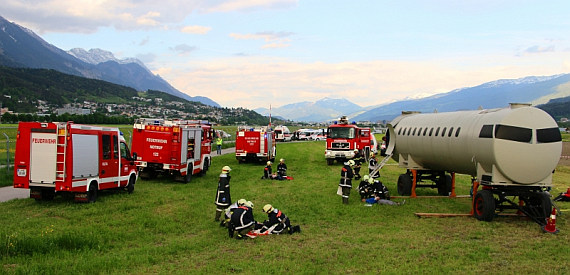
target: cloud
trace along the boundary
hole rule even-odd
[[[189,53],[193,51],[197,50],[197,47],[188,45],[186,44],[182,44],[178,45],[173,48],[170,49],[173,50],[182,55],[185,54]]]
[[[280,9],[293,7],[297,5],[298,0],[231,0],[229,1],[220,1],[220,4],[215,4],[205,9],[206,11],[211,12],[219,12],[242,11],[251,11],[261,9]]]
[[[41,34],[49,32],[93,33],[102,27],[111,27],[119,30],[166,29],[170,26],[179,24],[194,12],[210,13],[257,10],[262,9],[278,9],[294,7],[298,0],[164,0],[159,1],[151,0],[118,0],[114,1],[102,0],[97,1],[57,0],[32,0],[28,1],[14,0],[2,0],[2,17],[28,27]]]
[[[563,59],[559,56],[546,61],[538,56],[520,58],[499,56],[488,56],[482,60],[480,56],[463,57],[459,60],[453,59],[442,59],[437,62],[427,61],[414,61],[374,60],[363,62],[344,62],[336,63],[314,62],[306,63],[264,56],[244,56],[204,61],[192,61],[161,75],[176,88],[193,96],[200,95],[207,96],[224,106],[253,108],[264,107],[270,104],[276,107],[302,101],[315,101],[325,97],[345,98],[362,106],[368,106],[392,102],[406,98],[414,98],[446,92],[459,88],[475,86],[490,81],[501,79],[516,78],[533,75],[553,75],[565,71],[570,71],[570,52]]]
[[[553,52],[555,51],[555,47],[556,46],[552,45],[545,47],[544,47],[536,45],[530,47],[525,50],[524,49],[524,53],[529,54],[542,53],[549,52]]]
[[[261,47],[262,49],[275,48],[282,48],[290,46],[289,42],[291,41],[290,36],[295,34],[291,32],[273,32],[267,31],[265,32],[260,32],[252,34],[247,34],[231,33],[229,36],[237,40],[263,40],[267,43]]]
[[[185,33],[196,34],[206,34],[212,29],[211,27],[199,26],[186,26],[181,29],[181,32]]]

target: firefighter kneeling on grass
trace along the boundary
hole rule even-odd
[[[238,201],[232,204],[227,208],[225,210],[225,218],[221,220],[220,226],[224,227],[228,227],[230,222],[231,217],[233,210],[241,206],[244,206],[247,202],[247,200],[243,199],[239,199]]]
[[[343,204],[348,204],[349,199],[350,191],[352,187],[352,179],[354,176],[353,172],[352,167],[354,167],[355,163],[353,160],[348,160],[350,161],[345,162],[343,167],[341,170],[341,177],[339,185],[339,189],[341,189],[337,191],[337,194],[341,195]]]
[[[232,210],[231,215],[230,222],[228,228],[228,233],[230,238],[234,237],[234,235],[236,239],[241,239],[245,236],[252,237],[246,233],[254,229],[259,224],[254,220],[253,213],[253,204],[250,200],[243,205],[236,208]]]
[[[260,234],[280,234],[286,232],[290,234],[302,232],[299,225],[291,226],[290,220],[283,212],[279,210],[274,208],[271,204],[267,204],[263,207],[262,211],[268,214],[268,220],[263,222],[263,226],[260,231]]]

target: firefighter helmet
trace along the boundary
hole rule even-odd
[[[368,181],[370,177],[368,176],[370,175],[364,175],[362,178],[363,181]]]
[[[263,208],[263,212],[268,213],[269,213],[274,210],[273,206],[270,204],[266,204]]]
[[[267,164],[268,166],[272,164],[271,161],[267,161]]]
[[[222,169],[222,173],[229,173],[231,170],[232,169],[228,166],[224,166]]]
[[[280,160],[280,162],[284,162],[285,161],[282,157]]]
[[[253,209],[254,208],[254,204],[250,201],[247,201],[245,204],[245,206],[247,206]]]
[[[240,199],[237,201],[237,205],[240,206],[242,206],[246,204],[248,202],[244,199]]]
[[[358,149],[354,149],[354,153],[358,153],[360,151]]]
[[[368,179],[368,181],[371,185],[372,184],[375,182],[374,177],[373,179],[372,177]]]
[[[352,167],[352,166],[356,165],[355,164],[354,160],[349,160],[348,163],[348,165]]]

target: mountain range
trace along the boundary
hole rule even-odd
[[[0,66],[24,68],[34,68],[51,69],[68,74],[106,81],[133,88],[139,91],[153,90],[162,91],[190,101],[197,101],[212,106],[220,107],[220,105],[207,97],[197,96],[193,97],[179,91],[158,75],[154,75],[141,61],[134,59],[117,60],[111,52],[98,49],[92,49],[88,51],[81,49],[73,49],[68,52],[62,50],[47,42],[30,30],[9,21],[0,16]]]
[[[350,120],[359,121],[370,121],[375,122],[385,120],[389,121],[400,115],[402,111],[437,112],[445,112],[461,110],[473,110],[481,107],[487,109],[505,107],[512,103],[531,103],[536,106],[554,100],[550,103],[558,101],[553,99],[562,98],[570,96],[570,73],[550,76],[532,76],[516,79],[503,79],[482,84],[477,86],[458,89],[449,92],[418,99],[408,99],[378,106],[361,107],[345,99],[336,99],[326,98],[313,102],[302,102],[285,105],[271,110],[272,116],[278,116],[296,121],[318,122],[336,119],[343,115],[348,116]],[[254,109],[261,114],[268,115],[270,110],[264,108]]]

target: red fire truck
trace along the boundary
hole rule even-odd
[[[128,147],[118,128],[75,124],[71,122],[64,123],[19,122],[16,140],[14,179],[14,187],[30,189],[30,197],[39,200],[52,200],[56,194],[72,193],[77,201],[96,202],[98,190],[109,189],[126,189],[129,193],[133,192],[137,176],[137,169],[134,162],[136,154],[131,155]]]
[[[175,177],[175,180],[187,183],[191,181],[192,175],[205,175],[211,164],[211,146],[213,134],[211,125],[208,121],[186,120],[169,120],[144,118],[136,120],[133,127],[132,150],[137,153],[138,157],[136,163],[139,168],[141,178],[145,179],[154,178],[160,173],[171,175]]]
[[[276,152],[276,144],[274,132],[267,127],[260,127],[252,128],[245,126],[240,126],[236,134],[236,159],[240,162],[244,162],[251,159],[255,159],[261,161],[268,161],[266,160],[274,161]]]
[[[328,127],[327,134],[325,156],[328,165],[332,165],[336,160],[340,162],[354,157],[354,149],[358,149],[364,158],[368,158],[371,152],[377,152],[377,147],[376,140],[374,136],[371,132],[370,128],[360,128],[355,123],[349,124],[345,115],[333,124]]]

